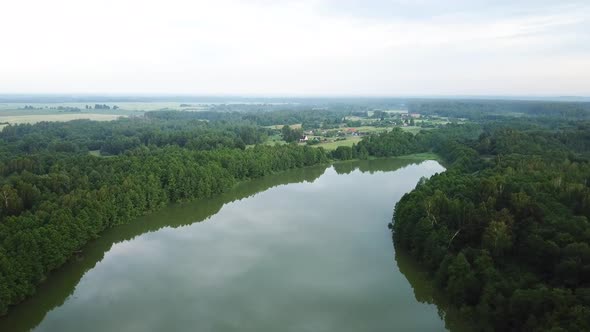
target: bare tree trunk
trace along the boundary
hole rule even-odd
[[[2,193],[4,200],[5,205],[4,203],[5,208],[8,208],[8,194],[5,189],[3,191],[2,189]]]
[[[461,229],[458,229],[454,234],[449,241],[447,248],[447,250],[448,250],[453,239],[460,233]]]

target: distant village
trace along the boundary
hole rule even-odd
[[[360,137],[389,130],[395,127],[401,127],[410,132],[417,132],[423,129],[434,128],[439,125],[446,123],[449,120],[435,116],[424,116],[418,113],[410,113],[406,110],[384,110],[376,109],[372,111],[356,112],[343,118],[340,124],[333,127],[310,129],[304,128],[300,137],[299,142],[313,145],[341,141],[354,141],[360,139]]]

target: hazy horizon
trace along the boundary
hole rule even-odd
[[[0,103],[56,103],[102,101],[115,102],[137,101],[154,102],[162,102],[166,101],[177,102],[199,102],[214,101],[218,102],[261,101],[311,101],[356,100],[395,100],[400,101],[423,100],[487,100],[524,101],[553,101],[576,102],[590,102],[590,96],[562,95],[540,95],[536,96],[532,95],[261,95],[252,94],[248,95],[231,94],[203,95],[196,94],[154,93],[139,93],[133,94],[115,93],[0,93]]]
[[[240,96],[261,98],[292,97],[487,98],[539,98],[590,97],[590,2],[584,1],[478,1],[456,0],[443,2],[426,0],[416,2],[404,0],[385,1],[281,0],[236,0],[202,1],[171,0],[164,3],[153,1],[87,1],[57,0],[51,2],[33,0],[5,3],[0,30],[10,32],[3,35],[4,52],[0,52],[0,94],[117,95],[177,95],[231,97]]]

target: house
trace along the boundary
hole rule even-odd
[[[307,142],[308,140],[308,136],[306,135],[302,136],[301,136],[299,140],[299,142]]]

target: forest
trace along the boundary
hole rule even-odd
[[[346,117],[387,103],[381,100],[348,102],[343,100],[321,109],[304,104],[291,107],[282,105],[250,106],[240,111],[237,106],[217,105],[212,110],[195,112],[167,110],[148,112],[143,116],[104,122],[81,120],[6,126],[0,135],[0,314],[34,293],[36,285],[108,227],[128,223],[169,203],[209,197],[222,193],[239,182],[290,169],[342,160],[380,158],[428,152],[437,154],[448,171],[423,180],[397,204],[391,226],[396,249],[407,251],[424,267],[451,303],[478,323],[479,330],[533,331],[537,330],[568,331],[590,330],[590,139],[589,104],[529,101],[408,100],[406,105],[411,112],[465,119],[412,133],[399,128],[367,134],[350,146],[339,146],[331,151],[298,142],[302,129],[286,126],[278,132],[288,144],[267,145],[269,136],[277,133],[267,126],[302,124],[303,129],[340,127]]]
[[[447,99],[436,100],[436,99],[416,99],[408,101],[408,109],[412,112],[424,114],[434,114],[459,118],[483,119],[487,120],[496,119],[501,119],[506,116],[520,116],[549,118],[558,120],[577,119],[590,119],[590,103],[586,102],[537,101],[531,100],[469,100]]]
[[[407,251],[429,271],[437,286],[453,304],[482,331],[590,331],[590,182],[590,123],[570,120],[558,122],[552,118],[550,127],[561,126],[558,130],[541,126],[533,126],[506,121],[481,123],[481,132],[477,138],[450,139],[440,144],[436,151],[448,165],[447,171],[419,183],[414,191],[405,195],[396,206],[392,225],[396,249]]]
[[[35,292],[35,286],[47,277],[48,273],[61,265],[87,242],[96,237],[106,228],[131,221],[138,216],[158,209],[168,203],[212,196],[223,192],[239,181],[255,178],[283,170],[325,163],[329,158],[323,149],[292,145],[270,146],[259,145],[246,150],[243,142],[254,143],[264,135],[259,130],[246,126],[203,125],[166,121],[157,123],[129,120],[121,120],[112,124],[87,121],[10,126],[0,133],[2,140],[2,156],[0,160],[0,169],[3,179],[0,191],[0,312],[5,313],[9,305],[18,303]],[[87,153],[91,149],[99,149],[106,156],[97,156]]]

